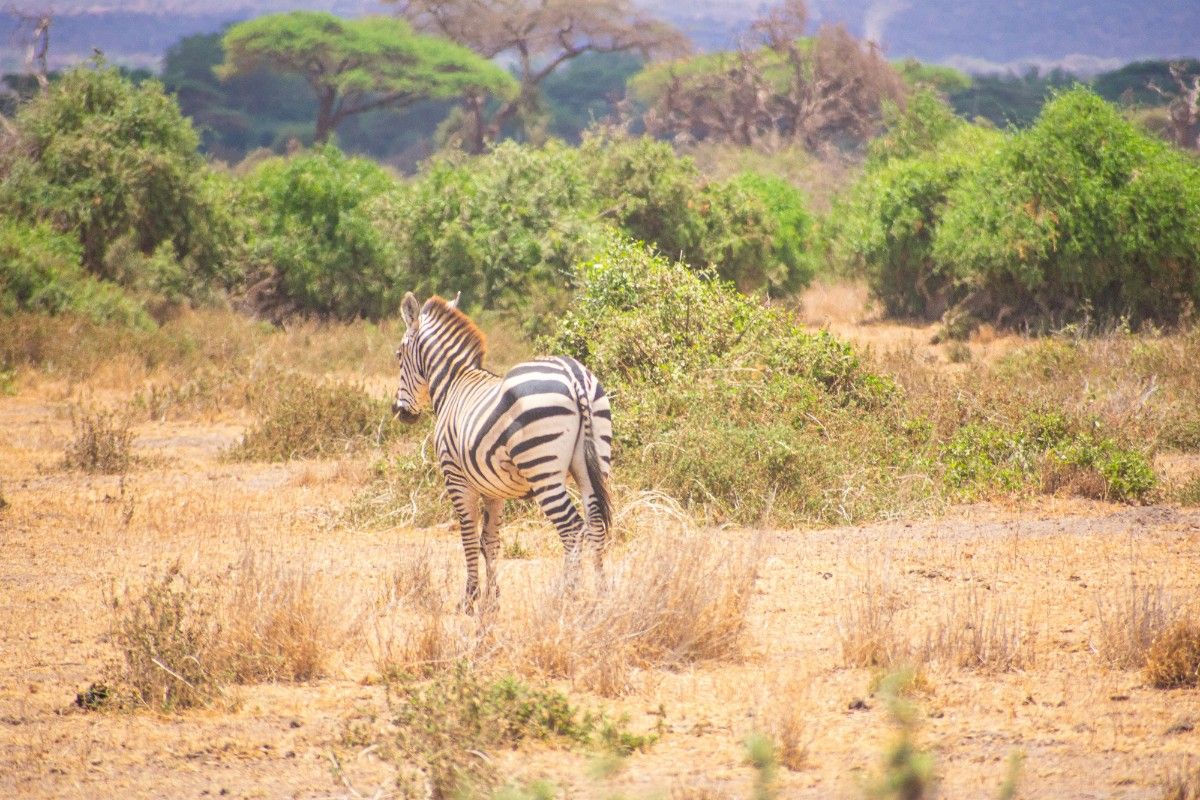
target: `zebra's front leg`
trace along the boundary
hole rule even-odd
[[[466,613],[472,613],[479,595],[478,574],[478,563],[480,552],[479,519],[479,510],[480,498],[477,492],[470,488],[459,484],[447,484],[447,490],[459,521],[461,538],[466,564],[466,583],[464,597],[460,605],[460,610]]]
[[[574,587],[578,579],[582,533],[584,528],[584,522],[567,492],[565,484],[561,482],[541,491],[536,490],[538,502],[543,512],[554,525],[564,548],[564,576],[568,587]]]
[[[500,544],[499,529],[502,519],[504,500],[487,498],[483,500],[482,537],[482,548],[485,562],[487,585],[487,596],[489,601],[495,601],[499,597],[498,572],[500,556]]]

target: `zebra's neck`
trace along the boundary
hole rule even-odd
[[[441,411],[454,384],[461,376],[476,373],[491,374],[481,370],[486,344],[482,333],[467,316],[438,296],[427,301],[422,313],[423,367],[435,413]]]

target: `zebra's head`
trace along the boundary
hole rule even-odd
[[[400,380],[392,406],[393,413],[401,422],[410,423],[415,422],[430,401],[429,380],[423,369],[422,348],[421,305],[413,293],[408,291],[403,299],[400,312],[407,329],[395,354],[400,364]],[[452,308],[456,308],[461,293],[447,304]]]

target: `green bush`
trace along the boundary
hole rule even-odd
[[[401,683],[394,686],[399,701],[394,704],[395,747],[385,749],[401,768],[400,782],[405,787],[436,798],[487,796],[501,778],[488,753],[502,748],[511,750],[526,740],[555,740],[568,746],[604,750],[621,755],[647,748],[658,739],[655,734],[635,734],[624,728],[624,719],[613,720],[600,713],[582,710],[556,689],[532,687],[512,676],[486,679],[470,664],[459,662],[451,669],[442,670],[432,680],[422,683]]]
[[[814,249],[814,220],[808,209],[805,196],[797,187],[782,178],[745,171],[734,179],[732,184],[758,197],[765,207],[774,230],[770,259],[758,262],[759,274],[754,274],[754,264],[747,264],[740,272],[742,282],[749,278],[753,284],[766,286],[773,290],[788,292],[798,292],[810,283],[817,269],[817,261]]]
[[[421,176],[412,182],[389,210],[389,232],[399,244],[400,256],[409,280],[420,294],[463,292],[463,304],[510,308],[524,303],[531,296],[572,282],[572,266],[587,253],[599,225],[592,212],[594,202],[576,150],[553,142],[539,149],[505,141],[489,155],[475,159],[443,158],[435,160]]]
[[[1135,324],[1147,319],[1172,322],[1200,299],[1200,166],[1122,118],[1118,110],[1084,88],[1062,93],[1048,103],[1031,129],[1009,136],[1001,146],[986,154],[947,195],[947,210],[935,236],[934,259],[956,267],[958,280],[973,292],[988,295],[981,307],[994,315],[1002,305],[1014,308],[1024,317],[1054,321],[1077,318],[1090,312],[1113,318],[1126,315]]]
[[[83,267],[97,275],[108,278],[106,257],[113,243],[126,238],[137,252],[149,256],[166,243],[189,274],[189,284],[202,285],[231,280],[229,250],[240,238],[230,226],[233,220],[208,185],[207,170],[196,150],[198,139],[190,124],[158,82],[150,80],[135,86],[115,69],[98,63],[93,68],[75,67],[21,110],[16,119],[19,142],[0,158],[0,211],[27,219],[47,222],[79,239]]]
[[[599,203],[597,211],[633,238],[653,245],[661,252],[695,267],[710,269],[747,291],[763,288],[781,290],[802,288],[808,279],[801,262],[786,263],[775,260],[781,255],[790,255],[789,238],[794,246],[798,210],[803,214],[803,199],[766,179],[743,178],[727,182],[705,181],[691,158],[677,156],[669,144],[646,137],[618,138],[604,134],[588,133],[580,146],[580,156]]]
[[[570,354],[588,363],[614,397],[614,423],[620,480],[664,491],[719,518],[745,522],[768,520],[781,522],[872,515],[889,501],[881,493],[860,494],[852,503],[837,495],[848,481],[856,483],[865,472],[884,485],[896,480],[898,465],[912,462],[897,413],[897,391],[890,380],[870,372],[848,345],[825,333],[805,333],[786,313],[765,307],[725,284],[654,255],[641,245],[618,239],[583,270],[583,291],[554,333],[539,344],[543,351]]]
[[[346,157],[335,147],[327,145],[289,159],[273,158],[259,164],[246,180],[247,201],[254,212],[257,227],[252,250],[257,264],[249,277],[253,283],[270,285],[271,303],[284,312],[298,312],[345,319],[363,317],[375,319],[395,313],[408,286],[396,246],[384,234],[378,220],[395,201],[396,183],[387,172],[370,160]]]
[[[0,313],[8,315],[18,311],[29,311],[54,315],[69,312],[86,316],[97,322],[112,322],[143,328],[153,326],[152,322],[139,305],[116,286],[87,274],[80,265],[80,248],[75,239],[56,233],[45,223],[31,224],[4,218],[0,223]]]
[[[948,121],[934,103],[916,101],[874,148],[863,177],[840,201],[825,230],[830,256],[843,267],[864,272],[890,314],[937,318],[954,305],[972,315],[1008,324],[1056,324],[1095,315],[1110,319],[1126,316],[1134,326],[1146,320],[1174,323],[1200,302],[1200,165],[1125,120],[1117,109],[1079,87],[1054,97],[1030,129],[1006,134]]]
[[[896,155],[885,155],[885,148],[878,148],[866,173],[845,196],[837,201],[826,231],[831,259],[846,273],[865,274],[873,294],[882,301],[887,312],[894,316],[913,316],[936,319],[963,294],[955,268],[934,258],[934,244],[950,191],[975,164],[981,153],[998,146],[1002,137],[996,132],[963,124],[941,135],[930,150],[917,150],[909,155],[910,146],[903,137],[891,148]],[[914,134],[912,139],[932,142]],[[917,127],[920,121],[905,123]]]
[[[528,307],[531,298],[553,306],[553,289],[575,283],[575,265],[594,251],[612,226],[700,269],[711,269],[746,289],[797,290],[809,280],[812,271],[808,245],[811,221],[800,193],[781,181],[749,175],[729,182],[705,182],[691,159],[678,157],[669,145],[649,139],[629,139],[589,133],[577,150],[553,141],[540,149],[507,141],[485,156],[469,159],[454,157],[438,159],[387,209],[387,234],[398,243],[407,277],[422,293],[463,291],[465,304],[489,307]]]
[[[1013,425],[971,422],[958,429],[943,447],[940,455],[946,483],[959,499],[972,499],[994,492],[1019,492],[1031,487],[1052,493],[1065,489],[1074,494],[1121,501],[1139,500],[1155,487],[1157,479],[1145,454],[1096,433],[1095,428],[1074,423],[1059,413],[1030,413]]]

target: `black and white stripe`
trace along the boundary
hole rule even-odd
[[[407,329],[396,355],[402,364],[400,381],[392,411],[403,420],[412,421],[430,404],[436,417],[435,440],[440,465],[459,521],[467,568],[465,608],[472,607],[479,594],[478,557],[483,554],[490,594],[497,594],[496,572],[500,543],[498,532],[504,500],[533,497],[555,526],[564,547],[567,573],[573,577],[583,545],[592,552],[599,571],[612,517],[607,482],[610,471],[612,432],[610,402],[595,376],[574,358],[554,357],[518,364],[501,377],[483,369],[484,339],[477,326],[451,302],[435,296],[421,306],[412,293],[406,294],[401,309]],[[575,479],[582,496],[586,517],[581,517],[564,484],[569,473]]]

